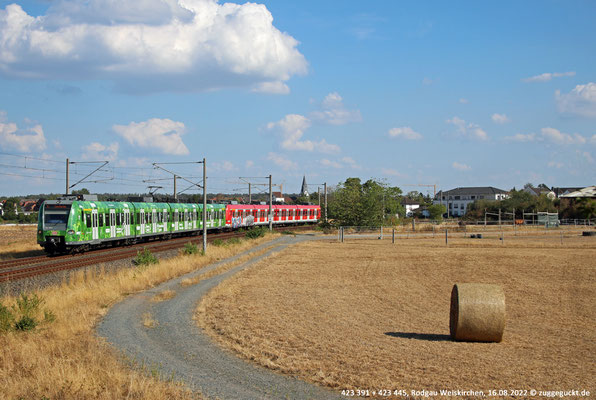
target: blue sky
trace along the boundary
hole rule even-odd
[[[309,183],[336,184],[352,176],[382,179],[407,191],[429,189],[409,184],[436,184],[438,189],[468,186],[522,187],[527,182],[552,186],[584,186],[596,184],[596,27],[593,23],[596,7],[593,1],[460,2],[320,1],[273,1],[231,4],[210,0],[62,1],[0,2],[0,195],[64,191],[64,160],[85,161],[106,160],[110,162],[92,183],[77,185],[99,192],[145,192],[150,184],[163,186],[161,193],[173,190],[168,174],[151,168],[153,162],[180,162],[207,159],[209,192],[237,192],[247,190],[237,177],[262,177],[272,174],[274,182],[283,185],[284,192],[299,192],[303,174]],[[201,166],[189,164],[168,167],[184,176],[199,176]],[[83,177],[95,164],[73,164],[71,183]]]

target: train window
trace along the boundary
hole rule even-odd
[[[89,214],[85,214],[85,220],[87,228],[91,228],[91,215]]]
[[[117,226],[121,225],[121,218],[120,213],[117,213],[116,216],[116,224]]]
[[[103,227],[104,225],[104,214],[102,213],[103,214],[99,214],[98,217],[99,221],[98,222],[99,227]]]

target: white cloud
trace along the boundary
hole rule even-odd
[[[505,137],[505,141],[516,142],[548,142],[560,145],[582,145],[587,143],[589,139],[588,139],[583,136],[576,133],[572,134],[564,133],[554,128],[547,127],[541,129],[540,135],[536,135],[535,133],[525,134],[517,134],[513,136]],[[594,140],[595,144],[596,140]]]
[[[465,164],[455,162],[452,163],[452,168],[453,168],[460,171],[467,171],[471,170],[471,167]]]
[[[265,93],[272,94],[290,94],[290,88],[283,82],[278,81],[276,82],[265,82],[259,83],[253,86],[252,91],[255,92]]]
[[[551,161],[548,163],[548,167],[560,169],[560,168],[564,167],[564,164],[560,162],[555,161]]]
[[[359,110],[347,110],[343,102],[343,98],[336,92],[327,94],[321,105],[322,111],[315,111],[311,113],[311,119],[318,120],[333,125],[344,125],[353,122],[358,122],[363,121]]]
[[[469,102],[469,100],[464,98],[460,98],[459,101],[459,103],[464,104],[468,104]]]
[[[329,160],[327,159],[324,159],[320,160],[321,165],[325,167],[330,167],[334,168],[339,169],[343,168],[343,165],[338,162]]]
[[[433,82],[433,80],[427,77],[425,77],[424,79],[423,77],[422,83],[423,85],[427,85],[427,86],[432,84]]]
[[[590,142],[592,144],[596,144],[596,134],[595,134],[591,137]]]
[[[245,163],[245,168],[252,168],[254,166],[254,162],[251,160],[247,160]]]
[[[185,133],[186,129],[184,123],[173,121],[169,119],[162,119],[154,118],[147,121],[137,123],[133,122],[127,125],[115,125],[112,127],[115,132],[126,140],[131,145],[144,148],[152,148],[158,150],[163,154],[178,155],[184,155],[189,154],[189,150],[183,142],[181,136]]]
[[[556,144],[584,144],[587,142],[586,138],[576,133],[572,134],[563,133],[556,129],[548,127],[540,129],[543,139],[552,142]]]
[[[545,73],[527,78],[522,79],[525,82],[544,82],[552,80],[553,78],[562,77],[571,77],[576,75],[577,74],[573,71],[568,71],[570,72],[556,73],[558,72],[552,73]]]
[[[555,93],[555,99],[559,112],[580,115],[580,116],[596,118],[596,83],[590,82],[583,85],[577,85],[570,93],[562,94],[558,89]]]
[[[390,137],[407,139],[408,140],[418,140],[422,139],[422,135],[420,133],[416,132],[410,127],[400,127],[398,128],[394,128],[390,129],[388,133]]]
[[[281,120],[277,122],[271,122],[267,124],[267,129],[280,132],[282,138],[281,147],[286,150],[291,150],[310,151],[308,152],[316,151],[324,153],[337,153],[341,151],[338,145],[328,143],[325,139],[316,142],[309,140],[301,140],[305,131],[311,126],[311,122],[308,118],[298,114],[288,114]]]
[[[285,83],[293,75],[306,73],[308,66],[304,57],[297,49],[298,41],[273,26],[273,17],[265,5],[252,3],[239,4],[227,3],[219,4],[217,0],[150,0],[130,1],[92,0],[86,1],[64,0],[51,4],[45,15],[34,17],[27,14],[20,5],[10,4],[0,11],[0,70],[5,75],[25,79],[100,79],[113,80],[121,90],[132,92],[173,91],[197,91],[236,86],[252,87],[266,92],[287,93]]]
[[[210,164],[209,168],[214,170],[215,171],[223,171],[228,172],[237,171],[238,169],[232,162],[225,160],[226,161],[218,162],[214,162]]]
[[[537,138],[536,134],[532,133],[528,134],[517,134],[513,136],[505,137],[506,142],[507,141],[516,142],[531,142],[536,140]]]
[[[298,165],[294,162],[278,154],[271,152],[269,152],[267,158],[267,159],[271,161],[276,165],[280,167],[284,170],[292,170],[297,169]]]
[[[394,169],[388,168],[381,168],[381,172],[385,175],[398,177],[401,178],[406,178],[409,176],[398,171]]]
[[[355,160],[350,157],[344,157],[340,160],[348,167],[353,169],[357,169],[359,170],[363,168],[355,161]]]
[[[6,118],[6,112],[0,110],[0,148],[7,150],[15,150],[22,152],[43,151],[46,147],[46,141],[42,126],[38,124],[24,128],[18,128],[17,124],[12,122],[8,122]]]
[[[577,151],[577,154],[582,158],[588,163],[590,163],[590,164],[594,162],[594,160],[591,154],[592,153],[586,152],[588,151],[580,152],[582,151]]]
[[[502,114],[494,113],[491,118],[494,123],[500,124],[504,124],[510,122],[510,120],[507,116],[506,114]]]
[[[93,142],[88,145],[83,147],[84,153],[83,151],[82,157],[84,160],[103,161],[115,161],[118,155],[119,145],[116,141],[107,146],[97,142]]]
[[[474,123],[468,123],[464,120],[455,116],[451,119],[446,120],[446,123],[456,126],[459,135],[465,137],[472,139],[484,141],[488,140],[488,136],[486,132],[478,125]]]

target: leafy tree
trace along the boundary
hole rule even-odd
[[[76,190],[72,191],[72,194],[75,195],[86,195],[90,194],[89,190],[87,188],[83,188],[79,190]]]
[[[583,198],[578,201],[578,209],[580,218],[587,219],[591,219],[596,217],[596,199]]]
[[[435,205],[431,205],[426,208],[429,213],[430,219],[440,221],[442,220],[442,216],[447,212],[447,208],[445,205],[439,204],[433,204]]]

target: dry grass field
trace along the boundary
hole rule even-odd
[[[452,238],[446,247],[444,238],[428,239],[379,240],[317,241],[295,246],[237,275],[213,290],[197,308],[197,321],[217,340],[243,357],[272,369],[337,389],[439,390],[444,389],[501,390],[524,389],[546,390],[583,389],[596,393],[596,238],[569,233],[561,245],[559,233],[546,237],[474,239]],[[501,284],[506,294],[507,320],[502,343],[467,343],[450,341],[449,334],[450,291],[457,281]]]
[[[245,251],[279,236],[274,234],[260,239],[243,241],[231,246],[210,246],[207,255],[180,256],[162,261],[155,265],[122,269],[112,272],[76,271],[61,285],[40,290],[36,294],[44,299],[43,307],[55,314],[55,322],[42,324],[30,332],[0,331],[0,399],[6,399],[124,399],[191,399],[202,398],[175,382],[168,381],[171,377],[154,378],[160,376],[156,366],[146,365],[143,371],[129,368],[126,361],[95,335],[94,328],[99,319],[106,314],[110,306],[124,298],[127,294],[153,287],[157,284]],[[16,299],[11,297],[0,298],[0,304],[9,307],[15,304]],[[151,315],[145,315],[142,322],[145,326],[150,327],[156,324]],[[157,301],[176,296],[176,291],[162,292]]]
[[[44,254],[42,248],[36,243],[36,226],[0,226],[0,260],[3,260],[17,258],[35,256]]]

